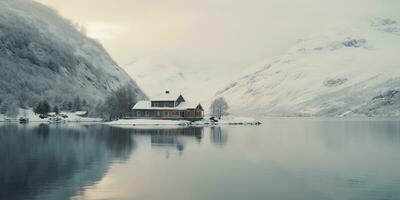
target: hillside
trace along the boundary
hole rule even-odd
[[[48,99],[51,103],[65,104],[77,96],[92,104],[102,100],[109,94],[124,85],[129,85],[139,98],[143,98],[145,95],[123,69],[118,66],[99,43],[83,35],[67,20],[59,16],[56,11],[30,0],[0,0],[0,107],[6,108],[16,104],[25,107],[31,106],[43,99]]]
[[[220,67],[200,66],[194,66],[178,59],[163,55],[157,55],[140,59],[125,66],[124,67],[129,75],[137,82],[146,93],[150,97],[158,96],[168,90],[170,90],[176,93],[182,93],[188,100],[202,103],[207,109],[216,92],[221,88],[228,84],[232,80],[238,79],[245,73],[251,72],[256,67],[248,67],[247,69],[221,66]]]
[[[381,18],[372,18],[352,21],[346,26],[336,27],[298,41],[296,45],[284,55],[262,66],[256,71],[233,82],[217,93],[217,96],[224,96],[231,105],[232,112],[262,115],[295,116],[400,116],[400,55],[400,24],[393,19]]]

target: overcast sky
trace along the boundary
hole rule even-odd
[[[117,62],[121,65],[143,58],[155,55],[165,55],[182,60],[190,65],[197,66],[205,65],[218,67],[222,65],[245,66],[281,53],[295,41],[327,25],[338,24],[352,17],[371,15],[382,15],[391,16],[400,10],[400,0],[37,0],[56,9],[65,17],[84,25],[89,36],[97,39],[102,43]]]

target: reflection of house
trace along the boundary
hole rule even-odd
[[[185,139],[183,138],[193,137],[193,136],[200,142],[202,138],[203,134],[203,128],[186,128],[184,129],[169,129],[149,130],[149,133],[151,133],[151,143],[153,147],[176,147],[179,151],[183,151],[184,149]]]
[[[138,101],[133,108],[133,118],[163,119],[178,120],[184,120],[195,121],[203,119],[204,115],[204,111],[202,106],[198,103],[186,102],[182,95],[174,95],[169,93],[171,92],[167,91],[162,96],[152,100],[148,101]]]
[[[192,127],[190,128],[183,128],[161,129],[129,129],[129,133],[137,135],[149,135],[151,140],[152,147],[164,149],[176,148],[180,151],[184,150],[185,143],[194,139],[199,143],[200,143],[203,137],[204,133],[204,127]]]

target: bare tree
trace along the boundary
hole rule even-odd
[[[221,117],[228,114],[228,110],[229,108],[228,104],[225,100],[224,98],[220,97],[216,99],[215,99],[212,103],[210,107],[211,113],[212,116],[221,119]]]
[[[128,117],[130,116],[132,111],[132,107],[136,104],[137,100],[136,94],[134,92],[130,86],[123,86],[109,96],[108,97],[102,105],[98,105],[97,108],[103,117],[111,120],[114,119],[119,119],[123,117]]]

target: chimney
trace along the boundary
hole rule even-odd
[[[170,94],[170,91],[168,90],[164,92],[167,94]]]

